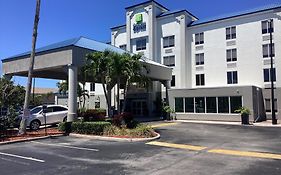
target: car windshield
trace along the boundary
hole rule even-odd
[[[35,114],[41,111],[42,107],[35,107],[37,108],[33,108],[30,112],[30,114]]]

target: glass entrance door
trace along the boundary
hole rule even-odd
[[[147,115],[147,104],[145,100],[133,100],[132,103],[132,112],[134,116],[143,116]]]

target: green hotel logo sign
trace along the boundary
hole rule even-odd
[[[134,33],[138,33],[144,31],[146,31],[146,24],[147,23],[143,22],[143,15],[141,14],[136,14],[135,17],[135,24],[133,25],[133,29]]]
[[[138,24],[142,23],[143,22],[143,18],[142,14],[136,14],[135,18],[135,22]]]

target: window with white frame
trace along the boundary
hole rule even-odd
[[[238,78],[237,71],[229,71],[231,72],[227,72],[227,84],[237,84],[238,82]]]
[[[145,50],[146,48],[146,38],[143,38],[136,40],[136,49],[137,51],[141,50]]]
[[[205,75],[203,74],[196,74],[196,86],[204,86],[205,84]]]
[[[91,92],[95,91],[95,83],[90,83],[90,90]]]
[[[232,26],[234,27],[230,27],[226,28],[226,40],[233,39],[237,38],[236,37],[236,26]]]
[[[201,54],[197,54],[195,55],[195,59],[196,65],[204,65],[204,53],[199,53]]]
[[[172,36],[163,37],[163,48],[174,47],[175,45],[175,36],[174,35]]]
[[[262,26],[262,34],[266,34],[271,32],[270,31],[274,32],[274,27],[273,22],[272,20],[272,25],[270,29],[270,25],[268,21],[269,20],[266,20],[261,22]]]
[[[204,33],[202,32],[200,33],[195,34],[195,45],[204,44]]]
[[[234,49],[227,49],[226,52],[226,58],[227,62],[232,62],[237,61],[237,49],[236,48]]]
[[[175,75],[172,75],[171,86],[171,87],[175,87]]]
[[[271,44],[264,44],[263,47],[263,58],[267,58],[271,56]],[[272,57],[275,57],[275,51],[274,42],[272,45]]]
[[[165,56],[163,57],[163,61],[164,65],[169,66],[170,67],[175,66],[175,56],[173,55],[171,56]]]
[[[268,68],[263,70],[264,72],[264,82],[271,82],[271,70],[272,69]],[[276,70],[277,69],[273,68],[273,81],[276,81]]]

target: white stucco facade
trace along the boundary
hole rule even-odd
[[[263,45],[270,43],[269,33],[262,34],[262,21],[273,19],[273,41],[275,49],[274,64],[276,71],[276,88],[277,110],[281,111],[281,100],[278,94],[281,84],[281,58],[281,38],[281,5],[224,17],[202,22],[186,10],[172,12],[155,1],[147,1],[147,2],[126,8],[126,23],[121,26],[111,28],[111,44],[117,47],[126,45],[126,50],[135,53],[142,53],[148,58],[161,64],[165,64],[164,57],[170,56],[174,57],[173,74],[175,77],[175,81],[171,89],[171,106],[175,107],[175,98],[181,97],[177,92],[175,97],[173,93],[181,89],[182,98],[189,97],[194,97],[191,90],[222,88],[227,92],[227,88],[243,87],[247,87],[251,86],[263,89],[263,101],[270,98],[269,93],[270,82],[265,82],[264,77],[264,69],[270,68],[270,57],[263,58]],[[226,29],[233,26],[236,30],[234,39],[226,39]],[[236,50],[236,60],[232,61],[227,61],[227,50]],[[204,33],[204,44],[195,44],[195,34]],[[174,36],[173,46],[164,47],[164,37]],[[236,72],[238,78],[233,78],[236,83],[228,83],[228,72]],[[199,86],[196,82],[196,74],[204,74],[204,84]],[[196,54],[204,54],[204,63],[200,65],[196,65]],[[137,41],[145,38],[146,47],[138,50],[136,45]],[[202,113],[207,115],[207,97],[213,94],[201,94],[205,99],[205,112]],[[196,112],[191,113],[185,112],[177,114],[188,114],[182,117],[187,119],[189,115],[196,115]],[[135,25],[146,25],[140,30],[134,30]],[[256,107],[252,107],[251,111],[255,120],[256,114]],[[163,84],[161,90],[156,86],[153,91],[164,91]],[[142,15],[142,21],[137,21],[138,15]],[[253,104],[245,104],[243,99],[242,101],[243,105],[254,106]],[[240,94],[242,100],[245,94]],[[228,115],[238,115],[229,112]],[[165,97],[163,92],[161,98]],[[217,94],[216,99],[221,95]],[[220,114],[218,111],[214,114]],[[263,105],[265,109],[266,104]]]

